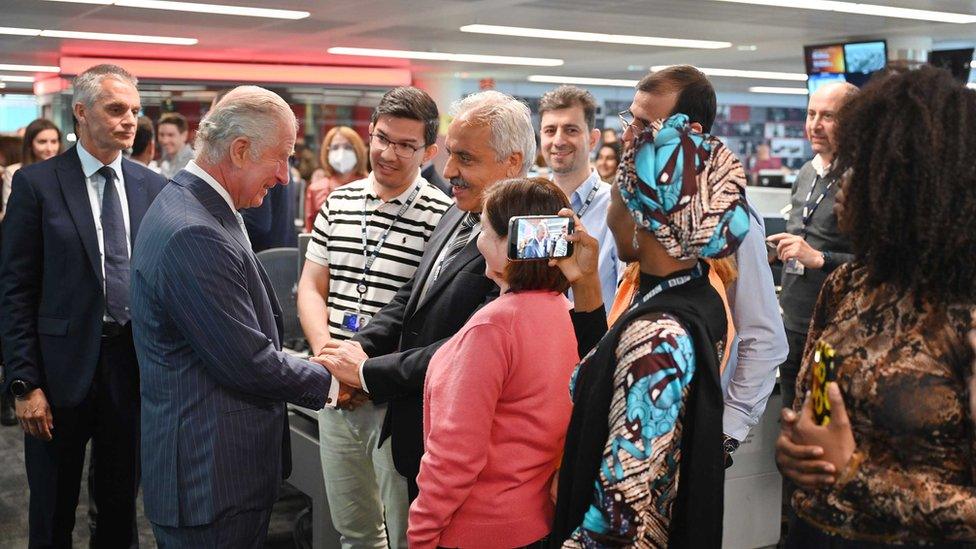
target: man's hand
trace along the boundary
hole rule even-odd
[[[804,445],[794,442],[795,431],[799,418],[796,413],[787,408],[783,408],[781,414],[781,432],[776,442],[776,463],[780,472],[798,486],[807,489],[813,489],[834,483],[836,470],[833,464],[823,459],[824,451],[822,447],[818,446]]]
[[[16,399],[15,404],[16,416],[25,433],[44,441],[50,441],[53,437],[52,432],[54,427],[53,418],[49,404],[41,388],[36,388],[29,392],[21,399]]]
[[[798,260],[804,267],[815,269],[823,268],[824,262],[823,254],[819,251],[813,248],[800,236],[787,233],[780,233],[768,237],[766,241],[776,244],[776,250],[778,258],[784,262],[794,258]]]
[[[359,365],[368,358],[359,343],[350,341],[338,341],[332,340],[324,346],[319,355],[310,359],[314,362],[324,365],[337,380],[358,390],[362,388],[359,376]]]

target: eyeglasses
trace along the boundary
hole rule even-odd
[[[648,122],[640,118],[638,118],[628,109],[618,113],[618,117],[622,125],[622,131],[626,131],[630,127],[633,131],[638,133],[650,125]],[[638,127],[637,123],[641,124]]]
[[[391,147],[395,155],[401,158],[409,158],[416,154],[423,147],[418,147],[405,143],[392,142],[380,133],[370,134],[370,143],[372,147],[380,151],[384,151]]]

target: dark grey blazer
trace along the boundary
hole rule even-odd
[[[331,379],[325,368],[280,352],[281,311],[267,276],[254,256],[228,203],[204,181],[182,170],[159,195],[145,216],[133,253],[131,303],[134,339],[140,367],[142,406],[142,481],[146,516],[151,522],[166,526],[200,526],[242,511],[270,508],[277,497],[280,481],[290,468],[285,401],[317,410],[325,404]]]

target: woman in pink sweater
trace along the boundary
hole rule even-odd
[[[569,314],[570,304],[562,294],[569,286],[561,272],[544,261],[509,262],[506,255],[509,218],[521,215],[550,215],[570,206],[563,192],[547,179],[514,179],[494,185],[486,197],[477,246],[486,259],[486,274],[500,286],[501,296],[474,314],[464,327],[438,350],[429,363],[424,391],[424,424],[425,452],[418,477],[419,495],[410,508],[408,534],[410,547],[516,548],[531,545],[544,539],[550,530],[553,513],[550,486],[558,463],[571,409],[568,387],[572,371],[579,359],[576,339]]]

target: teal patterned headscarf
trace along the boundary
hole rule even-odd
[[[617,176],[619,190],[638,227],[651,232],[674,259],[719,258],[733,254],[750,228],[745,197],[745,172],[740,162],[718,138],[693,131],[685,114],[675,114],[665,120],[655,121],[634,139],[634,146],[625,151]]]

